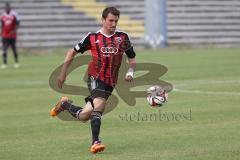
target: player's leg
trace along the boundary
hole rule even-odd
[[[88,101],[81,111],[78,111],[76,114],[76,115],[78,119],[79,120],[83,122],[85,122],[89,120],[91,116],[91,114],[93,111],[93,103],[89,101]]]
[[[99,139],[100,130],[101,124],[101,117],[106,105],[106,102],[108,98],[111,94],[113,90],[113,87],[107,85],[103,82],[97,79],[95,79],[89,76],[88,81],[88,87],[91,93],[91,95],[84,100],[88,103],[86,105],[81,112],[78,112],[78,119],[81,121],[86,121],[90,119],[91,120],[92,140],[92,145],[89,151],[95,154],[95,153],[103,151],[105,147],[101,142]]]
[[[55,106],[56,107],[52,108],[51,113],[50,111],[51,116],[55,117],[56,116],[61,112],[65,110],[67,110],[73,117],[77,118],[78,111],[79,113],[82,109],[82,107],[77,106],[73,105],[71,100],[67,97],[62,97],[59,101]]]
[[[11,39],[10,42],[10,46],[11,44],[12,51],[14,55],[15,64],[14,65],[15,68],[18,68],[19,66],[18,61],[19,63],[18,59],[18,55],[16,45],[16,39]]]
[[[100,104],[101,105],[99,100],[98,100],[94,98],[99,97],[95,94],[95,90],[101,90],[105,89],[101,86],[103,85],[99,85],[97,80],[96,79],[92,77],[88,77],[87,84],[90,94],[90,96],[86,97],[85,100],[86,104],[81,112],[78,112],[78,118],[79,120],[84,122],[90,119],[91,115],[91,114],[94,110],[95,106],[97,106],[97,108]]]
[[[7,39],[3,38],[2,39],[2,47],[3,55],[2,53],[3,59],[3,64],[1,66],[2,70],[3,69],[7,67],[7,50],[8,46]]]
[[[92,137],[92,144],[94,144],[94,142],[99,141],[99,137],[101,124],[101,118],[102,114],[104,111],[106,104],[106,100],[102,98],[98,97],[99,98],[95,98],[94,101],[95,106],[90,118],[91,120]]]
[[[77,118],[81,121],[84,122],[90,119],[91,119],[92,139],[92,145],[90,149],[91,152],[94,153],[100,152],[104,150],[105,146],[103,145],[99,139],[100,130],[101,124],[101,117],[106,105],[106,101],[111,94],[113,90],[113,87],[107,85],[100,81],[95,80],[91,79],[94,80],[90,83],[87,84],[91,84],[89,88],[91,92],[91,95],[85,99],[87,103],[86,104],[83,108],[72,105],[68,98],[62,98],[58,104],[52,110],[50,115],[55,116],[59,113],[64,110],[68,110],[70,114]]]
[[[95,154],[95,153],[103,151],[105,148],[105,147],[101,142],[99,138],[100,131],[101,125],[101,118],[102,114],[104,111],[106,104],[106,99],[105,99],[101,97],[98,97],[94,99],[94,109],[92,113],[91,114],[91,118],[90,116],[91,121],[92,139],[92,145],[90,149],[90,152]]]
[[[91,152],[95,154],[95,153],[103,151],[105,148],[105,147],[101,142],[99,139],[100,130],[101,124],[101,117],[106,105],[106,101],[104,98],[98,97],[94,98],[94,100],[91,99],[91,96],[87,97],[86,100],[88,100],[84,108],[79,109],[81,108],[73,107],[77,110],[73,110],[71,113],[74,117],[78,118],[80,121],[85,122],[90,119],[91,121],[92,139],[92,145],[90,149]],[[63,108],[70,108],[70,104],[71,105],[69,102],[65,102],[61,104]]]
[[[59,102],[58,102],[54,108],[52,108],[51,113],[50,111],[51,116],[55,117],[56,116],[61,112],[65,110],[67,110],[73,117],[77,118],[81,121],[84,122],[90,119],[91,114],[93,110],[93,101],[91,97],[92,96],[88,96],[85,100],[86,101],[86,105],[82,108],[74,105],[72,103],[68,98],[69,97],[62,97]],[[88,86],[90,93],[92,89],[91,85],[88,85]],[[91,80],[89,77],[88,79],[88,84],[92,83],[91,82]],[[80,117],[80,115],[81,111],[82,113]]]
[[[91,122],[92,136],[92,145],[90,149],[91,152],[94,153],[100,152],[104,150],[105,146],[103,145],[99,139],[100,130],[101,124],[101,119],[102,113],[103,113],[106,106],[106,102],[108,98],[111,94],[114,88],[106,84],[102,81],[100,80],[96,80],[96,88],[92,90],[91,95],[93,99],[93,105],[94,103],[93,111],[90,118]]]

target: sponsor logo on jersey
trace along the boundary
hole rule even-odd
[[[116,37],[115,40],[119,45],[122,41],[122,38],[120,37]]]
[[[118,48],[114,47],[101,47],[101,52],[104,53],[105,56],[111,56],[108,54],[117,54],[118,52]]]

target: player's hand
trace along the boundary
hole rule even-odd
[[[125,81],[130,82],[133,80],[133,77],[129,75],[126,75],[125,80]]]
[[[60,75],[57,80],[57,84],[59,88],[63,88],[62,87],[66,79],[66,75]]]

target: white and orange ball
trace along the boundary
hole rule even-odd
[[[161,106],[165,103],[167,102],[168,96],[168,95],[165,89],[164,88],[157,85],[153,86],[151,86],[147,91],[147,100],[149,104],[153,107],[156,107]]]

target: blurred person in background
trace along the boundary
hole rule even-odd
[[[2,70],[3,69],[7,67],[7,51],[9,46],[11,46],[14,56],[15,63],[14,66],[16,68],[20,67],[19,66],[18,55],[16,45],[17,31],[19,27],[20,23],[20,21],[17,13],[11,9],[10,3],[6,2],[8,3],[5,3],[5,11],[2,13],[1,18],[1,32],[2,40],[3,58],[3,63],[1,66]]]

